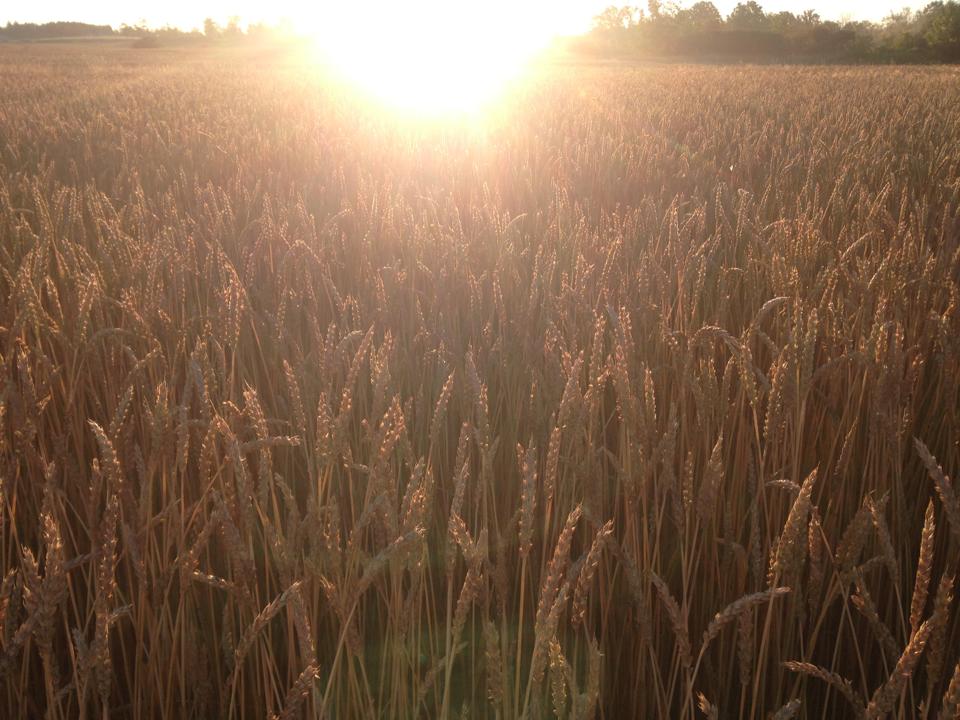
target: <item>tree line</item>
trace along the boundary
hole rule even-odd
[[[79,37],[110,37],[116,33],[110,25],[99,25],[77,22],[58,21],[39,24],[35,23],[21,23],[11,22],[4,27],[0,27],[0,38],[11,40],[34,40]]]
[[[224,26],[209,17],[203,22],[203,30],[185,30],[172,26],[149,28],[145,21],[132,24],[122,24],[116,29],[109,25],[59,21],[42,23],[26,23],[10,22],[5,26],[0,26],[0,41],[34,41],[81,38],[128,38],[152,41],[157,44],[162,41],[173,42],[207,41],[227,42],[248,39],[263,39],[289,33],[289,28],[258,23],[242,26],[239,17],[231,17]]]
[[[756,0],[740,2],[725,19],[712,2],[701,0],[689,6],[661,0],[648,0],[646,8],[611,6],[595,17],[593,30],[571,44],[581,52],[603,56],[650,56],[713,60],[825,62],[960,62],[960,3],[956,0],[935,0],[921,10],[892,13],[882,22],[852,21],[824,21],[816,11],[767,13]],[[294,27],[253,24],[243,27],[236,16],[222,26],[211,18],[205,19],[202,30],[185,31],[175,27],[149,29],[144,22],[114,27],[76,22],[10,23],[0,29],[0,40],[21,41],[84,37],[98,38],[129,37],[155,44],[163,42],[222,42],[295,36]]]
[[[811,10],[801,13],[782,12],[768,13],[754,0],[739,3],[725,19],[712,2],[698,1],[686,8],[677,3],[649,0],[646,8],[611,6],[595,17],[593,30],[574,44],[576,48],[593,54],[631,56],[672,56],[697,59],[768,61],[834,62],[960,62],[960,4],[955,0],[935,0],[919,11],[906,10],[891,14],[880,23],[848,20],[840,22],[823,20],[817,12]]]

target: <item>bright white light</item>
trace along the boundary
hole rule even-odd
[[[438,0],[421,0],[417,2],[373,3],[358,9],[354,6],[319,12],[310,20],[318,51],[349,81],[386,104],[402,110],[425,114],[474,111],[493,101],[508,82],[519,74],[530,59],[549,42],[555,31],[543,15],[496,2],[457,2]]]

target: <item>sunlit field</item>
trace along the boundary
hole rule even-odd
[[[960,705],[960,624],[953,588],[960,546],[960,279],[960,75],[955,69],[537,64],[496,87],[445,107],[427,82],[390,96],[319,62],[309,50],[138,50],[89,47],[0,47],[0,716],[7,718],[755,718],[957,718]]]

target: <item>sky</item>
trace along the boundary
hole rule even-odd
[[[200,27],[206,16],[223,23],[231,16],[238,16],[245,22],[291,20],[295,25],[332,26],[342,23],[369,22],[370,18],[379,16],[387,18],[401,8],[413,8],[415,12],[431,13],[440,8],[472,25],[471,16],[477,13],[507,20],[520,11],[526,16],[525,23],[538,21],[552,33],[572,33],[589,28],[593,16],[611,4],[646,6],[646,0],[459,0],[332,0],[233,0],[167,0],[149,5],[121,0],[93,0],[86,2],[71,0],[38,0],[34,2],[0,2],[0,25],[10,22],[45,22],[53,20],[71,20],[118,26],[122,23],[134,24],[144,19],[151,28],[168,24],[185,28]],[[825,19],[881,20],[892,11],[908,7],[917,9],[925,5],[927,1],[893,0],[759,0],[766,12],[816,10]],[[713,0],[724,16],[737,4],[737,0]],[[693,0],[679,3],[688,7]],[[362,14],[356,9],[361,4]]]

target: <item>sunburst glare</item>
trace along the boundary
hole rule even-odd
[[[316,54],[342,77],[379,101],[400,111],[429,115],[473,112],[489,105],[547,44],[556,33],[556,26],[545,23],[542,16],[498,3],[484,5],[428,0],[423,2],[393,6],[378,5],[364,10],[347,8],[318,12],[313,22]]]

